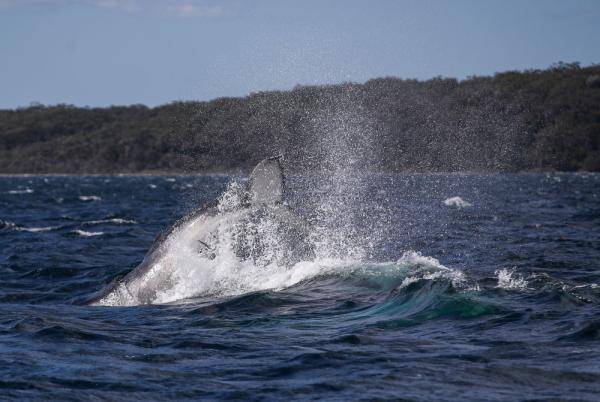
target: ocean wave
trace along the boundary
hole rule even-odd
[[[9,230],[15,228],[17,225],[13,222],[8,221],[0,220],[0,230]]]
[[[84,225],[94,225],[108,223],[112,223],[120,225],[133,224],[137,224],[137,221],[120,218],[110,218],[112,219],[107,219],[88,221],[83,222]]]
[[[59,228],[59,226],[35,227],[27,227],[19,225],[13,222],[0,220],[0,230],[12,230],[20,232],[30,232],[34,233],[39,232],[44,232],[54,230]]]
[[[77,197],[82,201],[100,201],[102,198],[98,196],[94,195],[84,195]]]
[[[31,232],[33,233],[50,231],[60,228],[58,227],[60,226],[37,227],[22,227],[18,226],[14,229],[18,231]]]
[[[404,288],[417,281],[430,281],[448,283],[459,291],[476,289],[478,285],[472,284],[463,271],[446,267],[437,260],[414,251],[405,252],[396,262],[373,263],[366,261],[363,244],[351,244],[343,239],[348,234],[342,231],[320,233],[316,230],[310,232],[306,239],[314,252],[306,252],[301,248],[295,248],[298,237],[285,238],[288,231],[307,230],[303,225],[299,230],[295,225],[295,221],[279,209],[266,213],[238,207],[243,203],[243,187],[233,181],[218,202],[216,215],[202,214],[178,227],[163,241],[156,259],[136,278],[111,290],[98,304],[111,305],[165,304],[198,297],[230,297],[258,291],[279,291],[319,277],[334,276],[341,278],[361,277],[383,289]],[[146,287],[157,289],[148,297]],[[287,220],[281,220],[283,213]]]
[[[527,280],[517,273],[516,274],[516,269],[502,269],[494,271],[498,281],[497,288],[516,290],[526,290],[528,285]]]
[[[81,230],[77,229],[72,232],[73,233],[83,237],[88,237],[99,236],[104,234],[104,232],[93,232]]]
[[[6,193],[13,195],[22,194],[30,194],[34,193],[34,190],[29,188],[27,188],[25,189],[10,190]]]
[[[397,264],[401,266],[410,268],[410,274],[404,279],[399,288],[403,288],[407,287],[413,283],[423,280],[449,280],[455,288],[466,290],[479,290],[478,285],[469,283],[465,274],[463,271],[449,268],[443,265],[436,259],[431,257],[425,256],[418,252],[413,251],[409,251],[404,253],[402,257],[398,260]]]
[[[600,287],[597,283],[575,284],[569,281],[557,278],[545,273],[533,273],[525,279],[527,283],[527,288],[517,290],[525,290],[532,292],[538,297],[544,296],[550,300],[559,300],[563,303],[571,303],[574,305],[579,305],[591,303],[600,304]]]
[[[282,291],[304,283],[335,278],[342,282],[350,281],[375,286],[383,291],[405,288],[416,281],[447,282],[459,291],[478,290],[477,286],[461,271],[446,267],[437,260],[414,251],[408,251],[397,262],[365,262],[361,260],[325,258],[299,262],[290,267],[280,266],[274,263],[264,265],[256,265],[249,261],[241,261],[231,254],[218,256],[212,261],[190,257],[181,252],[171,263],[175,268],[171,277],[174,286],[157,294],[156,304],[186,303],[198,297],[235,297],[254,292],[273,291]],[[114,297],[99,303],[103,305],[134,305],[138,303],[125,292],[114,292]]]
[[[460,197],[458,196],[454,196],[456,197],[450,197],[443,201],[443,204],[447,206],[459,208],[467,208],[472,206],[472,204],[471,203],[466,201]]]

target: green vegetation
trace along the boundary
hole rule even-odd
[[[221,172],[248,169],[265,156],[283,152],[300,167],[309,169],[323,163],[341,143],[355,148],[347,158],[360,160],[373,170],[398,171],[521,171],[525,170],[600,171],[600,66],[581,67],[577,64],[560,63],[548,69],[498,73],[492,77],[472,77],[463,81],[446,78],[436,78],[426,81],[385,78],[370,80],[363,84],[348,83],[328,86],[300,86],[290,91],[259,92],[243,98],[222,98],[207,102],[177,102],[154,108],[136,105],[126,107],[82,108],[67,105],[47,106],[38,105],[14,110],[0,110],[0,173],[105,173],[155,171],[184,172]]]

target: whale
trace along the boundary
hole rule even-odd
[[[221,258],[226,254],[236,260],[259,266],[275,264],[285,267],[314,257],[314,251],[311,227],[284,201],[285,179],[281,155],[262,160],[252,171],[244,186],[234,182],[222,196],[211,202],[196,209],[159,234],[139,265],[123,277],[115,280],[88,300],[86,304],[94,306],[128,306],[169,303],[176,300],[175,290],[192,270],[209,269],[212,262]]]

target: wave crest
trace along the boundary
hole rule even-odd
[[[452,207],[461,208],[467,208],[472,206],[472,204],[471,203],[466,201],[460,197],[458,196],[454,196],[443,201],[444,205]]]

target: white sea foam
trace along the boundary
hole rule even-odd
[[[17,225],[13,222],[0,220],[0,229],[11,229],[16,227]]]
[[[112,223],[121,225],[126,224],[137,224],[136,220],[131,220],[119,218],[113,218],[109,219],[97,220],[83,222],[83,224],[89,225],[93,225],[107,223]]]
[[[516,273],[516,269],[504,269],[496,270],[495,274],[498,280],[497,288],[507,289],[522,290],[526,290],[528,283],[520,274]]]
[[[466,276],[463,271],[456,269],[449,268],[443,265],[436,259],[432,257],[424,256],[421,253],[413,251],[409,251],[404,253],[402,257],[397,261],[397,265],[408,269],[409,273],[398,288],[404,288],[415,282],[422,280],[432,280],[445,279],[450,281],[455,288],[463,290],[478,290],[478,286],[469,283]]]
[[[11,190],[6,193],[13,195],[20,194],[30,194],[34,193],[34,190],[29,188],[24,189],[12,190]]]
[[[33,232],[31,233],[44,232],[54,230],[58,228],[58,226],[49,226],[47,227],[16,227],[16,231]]]
[[[365,263],[363,256],[364,250],[359,246],[353,249],[350,244],[340,241],[345,233],[340,233],[340,237],[326,238],[331,232],[317,232],[316,237],[309,237],[314,246],[314,257],[295,259],[291,250],[296,245],[286,240],[277,213],[286,213],[284,208],[259,212],[262,218],[257,219],[255,210],[239,207],[243,201],[244,186],[233,183],[220,199],[215,214],[202,214],[177,227],[159,246],[147,271],[141,271],[136,279],[129,282],[123,282],[97,305],[135,305],[149,302],[159,304],[170,303],[201,296],[221,297],[241,295],[249,292],[284,289],[310,279],[325,275],[348,275],[358,272],[362,275],[389,276],[405,280],[401,286],[406,286],[416,280],[448,280],[459,290],[473,289],[462,270],[448,268],[435,259],[413,251],[406,252],[396,263]],[[239,257],[240,243],[245,248],[246,258]]]
[[[286,267],[273,262],[263,266],[247,261],[240,261],[231,251],[220,254],[212,261],[207,260],[201,261],[184,248],[178,248],[178,254],[173,254],[171,263],[177,263],[177,271],[174,277],[175,286],[160,294],[155,303],[168,303],[200,295],[223,296],[234,296],[256,291],[281,290],[311,279],[326,275],[350,275],[356,273],[380,276],[405,276],[400,289],[418,280],[449,280],[458,290],[478,290],[478,286],[470,283],[462,271],[446,267],[433,258],[424,256],[417,252],[407,252],[395,263],[366,263],[361,260],[332,258],[317,258],[312,261],[302,261]]]
[[[276,217],[271,219],[269,215],[263,219],[253,220],[253,211],[239,207],[242,202],[243,186],[233,183],[221,198],[215,215],[203,214],[177,228],[161,245],[159,255],[148,270],[132,283],[121,285],[97,304],[104,305],[135,305],[141,302],[139,298],[145,287],[158,285],[158,289],[151,302],[162,304],[202,295],[221,296],[233,296],[255,291],[283,289],[315,276],[336,270],[351,271],[352,261],[334,259],[318,258],[313,261],[291,261],[288,246],[281,237]],[[249,247],[249,258],[239,258],[238,253],[241,238],[244,245]]]
[[[464,200],[460,197],[459,196],[455,196],[447,199],[443,201],[444,205],[452,207],[461,208],[465,208],[470,207],[473,205],[472,204]]]
[[[157,187],[157,185],[153,184],[149,184],[149,187],[152,189],[156,189]]]
[[[104,232],[93,232],[81,230],[78,229],[73,231],[73,233],[83,237],[88,237],[99,236],[104,234]]]
[[[288,266],[275,261],[265,264],[249,260],[241,260],[237,257],[233,248],[232,237],[226,234],[230,229],[219,219],[201,217],[185,227],[165,243],[164,254],[140,281],[126,288],[123,286],[98,303],[102,305],[136,305],[141,302],[135,297],[139,289],[155,281],[167,280],[173,285],[158,292],[153,303],[160,304],[179,302],[198,296],[229,297],[257,291],[280,290],[320,276],[329,275],[350,275],[354,273],[378,277],[382,276],[405,277],[400,287],[406,287],[411,283],[420,279],[431,280],[445,279],[450,281],[459,290],[474,290],[477,286],[470,286],[463,272],[446,267],[433,258],[424,256],[416,252],[407,252],[395,263],[366,263],[359,260],[332,258],[316,258],[311,261],[301,261]],[[219,226],[222,231],[217,236],[227,244],[221,243],[213,258],[199,255],[197,248],[198,233],[206,230],[211,231]],[[280,250],[271,250],[264,254],[273,256]],[[237,219],[229,217],[231,224]]]
[[[100,201],[101,199],[101,197],[94,195],[83,195],[78,198],[82,201]]]
[[[38,227],[26,227],[18,225],[13,222],[0,220],[0,229],[11,229],[16,231],[27,232],[33,232],[31,233],[50,231],[59,228],[58,226]]]

